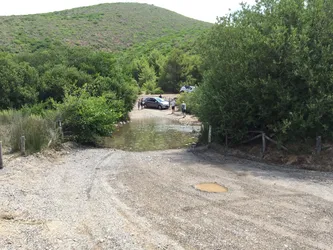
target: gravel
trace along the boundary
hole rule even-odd
[[[171,150],[148,152],[127,152],[110,149],[84,149],[76,148],[57,153],[41,154],[25,157],[6,158],[5,168],[0,171],[0,249],[176,249],[333,249],[333,173],[316,172],[277,167],[221,155],[211,150]],[[228,188],[227,193],[207,193],[195,189],[194,185],[205,182],[214,182]],[[138,111],[143,115],[161,115],[154,110],[149,111]]]
[[[300,170],[284,169],[229,157],[224,157],[212,151],[191,152],[187,150],[171,150],[151,152],[126,152],[107,149],[76,149],[67,154],[55,157],[34,156],[12,159],[0,173],[0,249],[332,249],[333,241],[333,191],[333,174]],[[215,182],[229,188],[228,193],[207,193],[196,190],[193,186],[203,182]]]

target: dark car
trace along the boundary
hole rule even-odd
[[[162,109],[168,109],[169,107],[169,102],[164,100],[164,99],[157,97],[147,97],[149,98],[145,98],[143,104],[145,108],[157,108],[161,110]]]

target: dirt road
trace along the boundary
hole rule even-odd
[[[6,168],[0,171],[0,249],[333,249],[333,174],[275,167],[229,157],[224,157],[211,151],[172,150],[149,152],[127,152],[108,149],[74,149],[57,157],[40,155],[14,159],[6,162]],[[207,193],[196,190],[193,185],[204,182],[216,182],[228,188],[228,193]],[[139,116],[166,115],[168,111],[157,113],[153,110],[142,110]]]
[[[176,107],[175,113],[171,115],[171,109],[166,110],[148,109],[142,109],[138,110],[136,104],[135,107],[131,114],[131,119],[136,119],[151,118],[158,117],[162,119],[171,119],[177,121],[182,124],[200,124],[200,123],[196,117],[191,115],[186,115],[186,117],[183,117],[179,107]],[[169,94],[171,95],[166,95],[162,96],[167,100],[171,99],[177,96],[175,95]],[[141,98],[147,97],[145,96],[141,96]]]

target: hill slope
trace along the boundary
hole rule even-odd
[[[113,3],[109,4],[103,4],[50,13],[20,16],[6,16],[0,17],[0,30],[1,36],[0,45],[3,49],[15,52],[29,49],[35,46],[41,46],[42,41],[59,41],[65,44],[86,46],[101,50],[113,51],[125,48],[132,45],[161,38],[179,33],[180,36],[195,35],[212,26],[212,24],[189,18],[168,10],[148,4],[128,3]]]

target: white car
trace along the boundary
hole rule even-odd
[[[195,86],[186,86],[186,85],[182,87],[181,86],[180,93],[187,92],[187,93],[191,92],[195,90]]]

